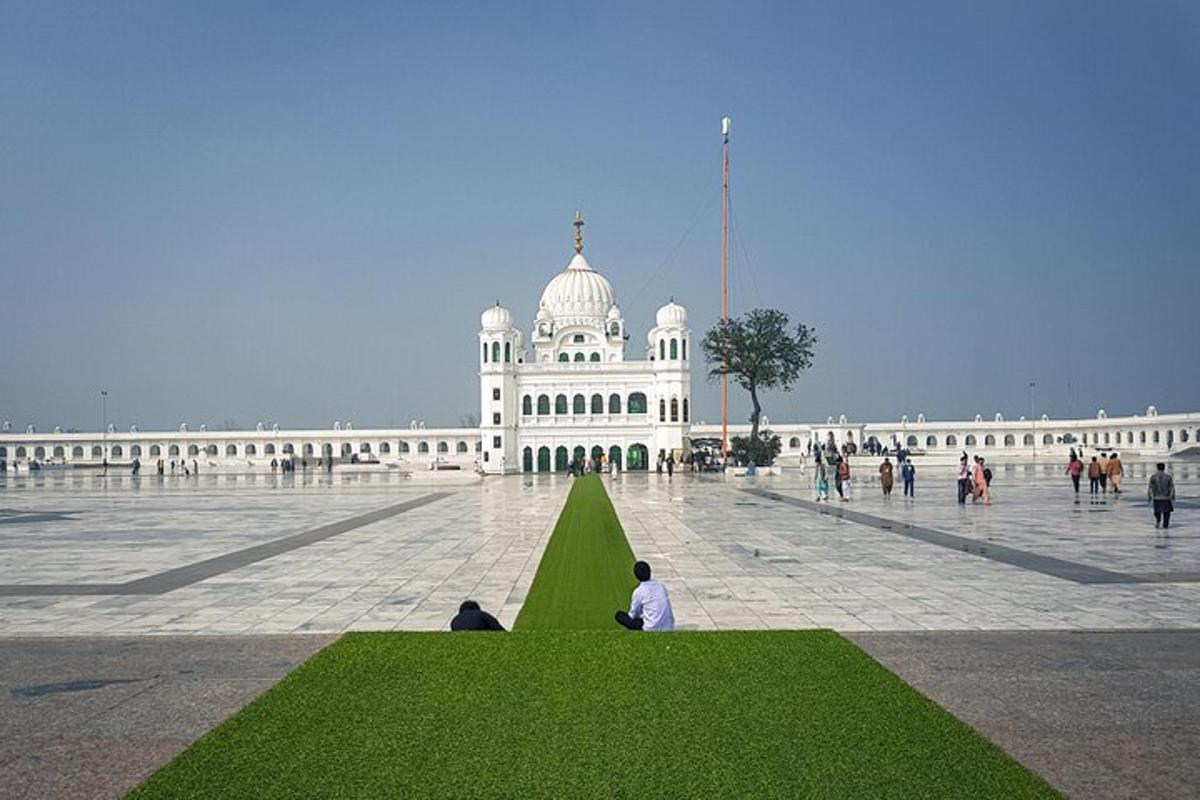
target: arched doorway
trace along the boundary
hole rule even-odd
[[[538,449],[537,464],[537,468],[538,472],[549,472],[551,468],[551,461],[550,450],[547,446],[543,446]]]
[[[608,457],[611,464],[618,468],[620,468],[622,464],[622,451],[620,446],[614,445],[610,447]]]
[[[528,446],[523,449],[522,464],[522,468],[524,472],[528,473],[533,471],[533,451],[531,447]]]
[[[562,472],[567,471],[569,460],[569,455],[566,447],[561,445],[556,448],[555,455],[555,471]]]
[[[631,471],[645,471],[648,467],[648,449],[644,444],[638,443],[629,447],[628,454],[628,464],[627,469]]]
[[[578,464],[581,464],[586,454],[586,450],[584,446],[578,444],[573,450],[572,456],[574,461]]]
[[[603,447],[599,445],[595,445],[591,450],[591,458],[594,464],[598,464],[604,455],[604,451]]]

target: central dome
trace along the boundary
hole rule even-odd
[[[573,320],[604,320],[615,302],[613,289],[608,280],[592,269],[582,254],[577,253],[564,271],[553,278],[547,285],[541,297],[540,306],[548,310],[560,324],[569,324]]]

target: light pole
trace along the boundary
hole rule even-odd
[[[108,454],[107,445],[107,427],[106,404],[106,399],[108,394],[107,390],[100,390],[102,413],[102,460],[106,463]]]
[[[1030,405],[1030,417],[1032,429],[1033,445],[1033,458],[1036,462],[1037,450],[1036,419],[1034,415],[1034,389],[1037,383],[1031,380],[1028,384]]]

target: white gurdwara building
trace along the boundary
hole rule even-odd
[[[485,473],[562,472],[575,460],[605,458],[626,470],[644,470],[660,453],[680,456],[687,444],[690,419],[690,339],[685,308],[671,301],[657,310],[655,326],[648,333],[644,360],[626,360],[627,327],[609,281],[591,266],[583,254],[582,219],[577,212],[575,254],[565,269],[549,282],[542,293],[528,349],[510,311],[498,303],[482,313],[480,334],[481,448],[480,467]]]

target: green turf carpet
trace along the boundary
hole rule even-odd
[[[834,633],[822,631],[647,634],[577,631],[498,634],[349,634],[315,656],[229,722],[210,732],[131,795],[137,798],[267,798],[327,797],[566,798],[1025,798],[1058,796],[1046,784]]]
[[[616,610],[628,607],[631,594],[637,583],[632,573],[634,558],[599,475],[590,474],[575,479],[561,515],[547,545],[529,592],[514,625],[514,630],[613,630],[616,626],[613,617]]]

